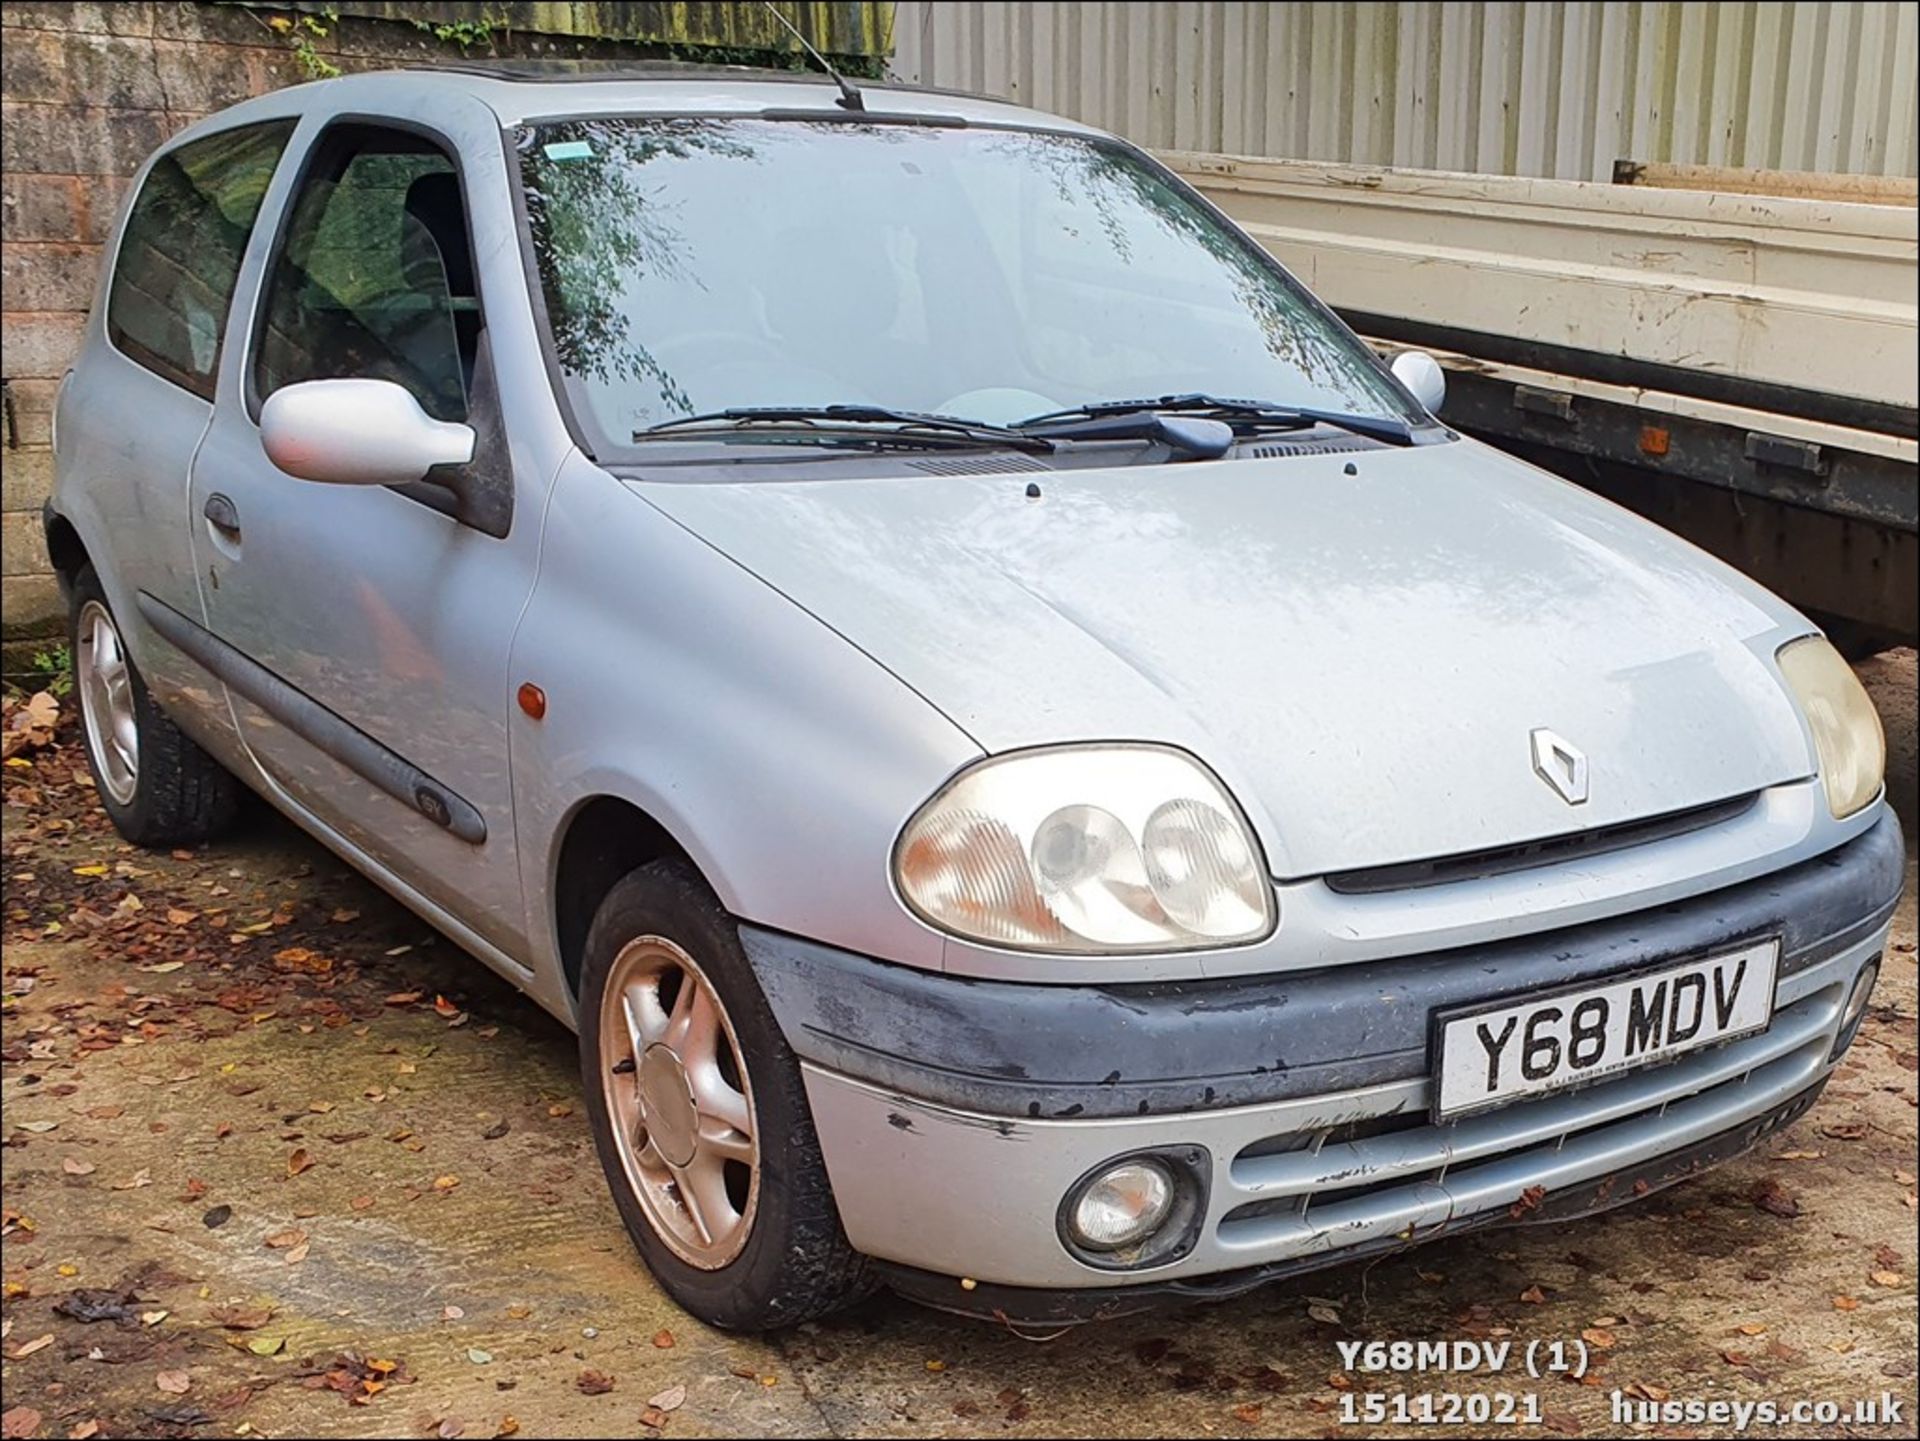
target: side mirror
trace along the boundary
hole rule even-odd
[[[259,422],[265,453],[280,470],[304,480],[336,484],[394,485],[422,481],[434,467],[467,464],[474,458],[476,434],[468,425],[436,420],[426,414],[410,392],[394,382],[377,379],[350,378],[308,381],[283,387],[266,398]]]
[[[1437,415],[1445,400],[1446,380],[1444,370],[1428,352],[1414,350],[1402,352],[1391,361],[1390,371],[1429,413]]]

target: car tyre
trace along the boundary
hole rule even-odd
[[[125,645],[123,633],[92,565],[80,568],[72,583],[69,628],[74,693],[79,705],[83,745],[98,797],[117,831],[128,841],[146,848],[196,844],[214,838],[229,827],[238,811],[243,791],[237,779],[180,730],[152,698]]]
[[[848,1242],[837,1211],[797,1063],[752,972],[734,922],[691,866],[658,860],[616,882],[595,915],[585,943],[579,1009],[583,1088],[596,1146],[619,1212],[638,1251],[667,1293],[689,1313],[716,1327],[750,1332],[792,1326],[852,1304],[874,1288],[869,1263]]]

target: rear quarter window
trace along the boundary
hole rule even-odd
[[[174,149],[156,160],[134,202],[114,265],[107,306],[106,329],[111,343],[131,360],[204,398],[212,399],[228,310],[243,256],[269,182],[295,123],[290,119],[220,132]]]

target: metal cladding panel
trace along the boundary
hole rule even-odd
[[[1918,7],[1907,3],[1266,3],[989,3],[985,0],[902,0],[895,14],[893,74],[904,80],[992,94],[1085,121],[1152,147],[1514,175],[1606,180],[1618,158],[1726,167],[1915,176]]]

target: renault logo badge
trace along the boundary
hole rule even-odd
[[[1550,729],[1537,727],[1531,733],[1532,762],[1535,773],[1550,786],[1570,805],[1580,805],[1587,801],[1589,792],[1588,761],[1584,754]]]

